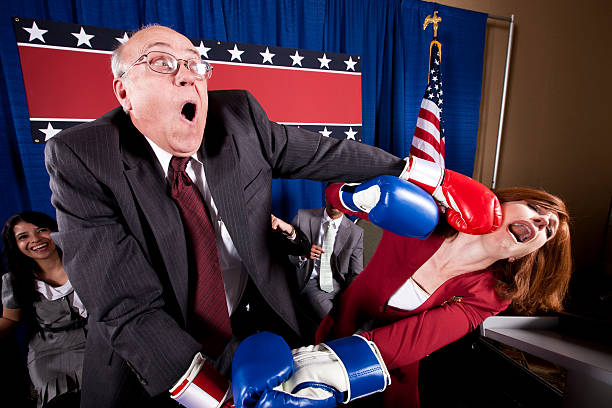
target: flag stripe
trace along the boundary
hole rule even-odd
[[[425,133],[431,136],[435,140],[435,144],[438,145],[440,139],[439,128],[435,124],[420,117],[417,120],[417,126],[415,130],[415,136],[418,132],[421,134]]]
[[[433,41],[431,51],[429,68],[430,68],[429,82],[424,93],[419,112],[410,150],[411,155],[436,163],[444,169],[445,166],[444,154],[445,150],[444,131],[442,126],[441,107],[443,101],[442,82],[440,68],[440,56],[437,41]]]
[[[440,145],[439,140],[429,133],[419,128],[416,128],[415,131],[414,138],[415,142],[417,139],[432,146],[436,151],[440,151]]]

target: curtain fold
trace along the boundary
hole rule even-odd
[[[421,99],[426,85],[429,44],[432,37],[432,27],[423,32],[422,25],[425,17],[437,10],[442,19],[438,33],[442,47],[442,68],[446,94],[445,105],[447,167],[468,175],[472,175],[480,103],[486,15],[418,0],[134,0],[24,0],[1,3],[0,34],[4,40],[0,45],[2,112],[0,116],[0,147],[1,173],[4,195],[0,203],[2,222],[15,212],[30,209],[41,211],[54,215],[43,158],[43,145],[32,144],[22,76],[11,18],[17,16],[131,30],[148,23],[158,23],[169,26],[189,37],[300,48],[361,55],[362,69],[362,142],[380,147],[403,158],[409,151]],[[275,215],[290,221],[300,208],[312,208],[323,206],[323,183],[301,180],[275,180],[273,187],[273,210]]]

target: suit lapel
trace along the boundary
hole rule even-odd
[[[244,195],[243,185],[240,175],[240,170],[234,145],[233,135],[227,133],[226,129],[221,126],[207,126],[203,147],[201,151],[205,172],[206,180],[222,221],[228,230],[235,246],[243,261],[247,265],[255,265],[255,258],[248,243],[251,238],[250,234]]]
[[[341,251],[349,237],[350,233],[350,221],[345,215],[341,222],[335,238],[334,244],[334,248],[333,252],[336,257],[340,254]]]
[[[178,209],[168,194],[168,187],[160,165],[150,147],[143,136],[133,128],[133,133],[123,137],[122,154],[125,166],[125,175],[136,201],[148,223],[161,256],[183,315],[187,315],[188,289],[188,256],[183,225]],[[145,249],[147,246],[147,237],[141,237],[141,244]]]

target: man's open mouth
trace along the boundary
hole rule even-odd
[[[196,111],[196,105],[190,102],[188,102],[183,105],[183,107],[181,111],[182,116],[188,120],[188,121],[192,121],[194,119]]]
[[[535,231],[527,224],[518,222],[517,223],[513,223],[509,225],[509,230],[515,238],[517,242],[522,243],[530,240],[535,235]]]

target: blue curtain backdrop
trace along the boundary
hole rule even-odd
[[[427,68],[432,28],[422,29],[424,18],[437,10],[442,19],[438,33],[442,47],[442,72],[446,97],[443,115],[445,119],[447,167],[468,175],[472,174],[479,114],[486,15],[418,0],[158,0],[7,0],[0,2],[0,61],[2,72],[0,79],[1,105],[0,112],[0,174],[2,185],[0,204],[0,219],[2,223],[13,213],[28,209],[42,211],[54,216],[43,157],[44,145],[32,144],[24,87],[11,17],[16,16],[132,30],[150,22],[167,25],[190,37],[291,47],[362,55],[363,142],[380,147],[403,158],[409,151],[417,116],[427,79]],[[291,220],[299,208],[321,207],[322,203],[322,183],[300,180],[275,180],[273,209],[276,215]]]

